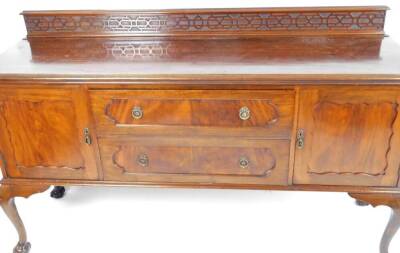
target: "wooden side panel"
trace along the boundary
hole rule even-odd
[[[99,142],[104,170],[105,180],[133,182],[186,183],[215,183],[256,184],[287,185],[289,165],[289,140],[251,140],[226,138],[222,140],[218,138],[150,138],[115,137],[111,139],[100,139]],[[141,161],[144,157],[146,162]]]
[[[7,175],[11,177],[26,178],[86,179],[96,179],[98,175],[94,148],[84,142],[83,129],[91,127],[87,107],[85,106],[86,96],[81,88],[42,89],[16,88],[14,89],[1,89],[0,102],[0,129],[2,137],[0,143],[0,149],[6,163]]]
[[[145,135],[152,135],[157,134],[179,136],[192,134],[199,135],[226,136],[257,136],[261,138],[271,137],[285,139],[289,139],[293,123],[294,99],[294,90],[258,91],[164,91],[160,90],[156,91],[123,91],[113,90],[111,91],[91,91],[91,101],[96,121],[97,129],[100,135],[118,134]],[[239,117],[240,108],[247,108],[250,114],[248,119],[244,120]],[[135,107],[140,108],[143,114],[140,118],[132,118],[132,111]]]
[[[330,90],[326,89],[314,90],[310,89],[301,91],[300,106],[299,129],[304,130],[305,148],[296,150],[296,162],[294,182],[298,184],[360,185],[365,186],[393,186],[397,184],[400,161],[396,155],[400,147],[399,137],[400,139],[398,110],[400,93],[396,90],[343,89]]]

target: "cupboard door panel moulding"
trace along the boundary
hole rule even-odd
[[[85,136],[84,129],[92,128],[89,120],[88,109],[84,102],[86,99],[80,87],[63,89],[44,89],[40,90],[23,88],[9,89],[1,88],[0,103],[0,129],[3,137],[0,141],[3,152],[2,158],[6,164],[5,168],[9,177],[22,178],[45,178],[54,179],[58,178],[69,179],[97,179],[98,175],[96,163],[97,159],[93,147],[85,142]],[[88,136],[92,138],[96,136]]]
[[[399,104],[399,90],[378,90],[359,89],[355,90],[343,89],[306,89],[300,92],[299,131],[303,131],[304,137],[304,148],[296,149],[296,159],[294,180],[296,184],[322,184],[345,185],[384,186],[397,186],[398,170],[400,162],[396,154],[399,150],[400,126],[400,120],[398,116]]]

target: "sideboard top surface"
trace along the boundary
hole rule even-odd
[[[148,77],[159,75],[281,75],[287,76],[292,75],[391,75],[400,76],[400,48],[391,38],[384,38],[378,49],[372,49],[371,55],[365,53],[370,47],[367,42],[362,49],[349,48],[349,52],[344,52],[344,56],[331,55],[329,51],[322,55],[315,55],[315,48],[311,45],[307,48],[302,48],[303,53],[293,53],[293,55],[281,56],[274,53],[274,46],[265,42],[265,48],[272,46],[272,50],[263,53],[255,48],[253,53],[244,51],[240,48],[247,48],[246,41],[228,40],[212,42],[213,45],[220,44],[226,49],[208,48],[216,53],[211,56],[206,47],[203,51],[198,48],[193,50],[197,53],[192,55],[190,47],[184,49],[189,53],[179,52],[174,55],[163,56],[163,45],[170,43],[188,44],[188,41],[172,42],[164,41],[160,44],[151,40],[149,45],[144,44],[143,51],[148,50],[144,55],[124,55],[119,51],[117,42],[111,45],[114,54],[109,52],[102,46],[104,42],[99,42],[100,46],[93,40],[79,44],[75,53],[73,47],[70,52],[66,48],[59,50],[67,50],[62,56],[56,51],[51,52],[51,46],[48,41],[38,41],[39,50],[50,50],[50,52],[36,53],[32,52],[31,44],[26,40],[21,41],[15,46],[0,56],[0,77],[5,78],[9,76],[27,77],[32,76],[44,76],[85,77]],[[84,47],[91,47],[93,42],[105,52],[88,52]],[[153,52],[157,51],[156,55],[148,55],[149,46],[153,47]],[[208,41],[194,41],[195,45],[212,43]],[[133,42],[132,47],[140,47],[140,42]],[[315,38],[325,44],[325,38]],[[350,52],[361,52],[360,56]],[[71,42],[65,42],[71,46]],[[283,45],[282,50],[286,50]],[[90,55],[80,55],[86,53]],[[263,40],[259,43],[264,44]]]

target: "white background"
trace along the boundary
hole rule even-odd
[[[356,207],[354,201],[344,193],[284,192],[229,190],[157,189],[149,188],[95,188],[75,187],[68,190],[67,196],[61,200],[52,200],[47,193],[35,195],[28,199],[18,199],[17,204],[27,228],[29,239],[33,244],[32,253],[67,253],[94,252],[99,253],[122,252],[151,253],[165,252],[184,253],[226,252],[233,253],[259,253],[263,252],[284,253],[294,252],[323,253],[377,253],[380,237],[390,213],[388,207]],[[18,14],[23,10],[56,9],[141,9],[186,8],[240,7],[303,6],[362,5],[388,5],[392,9],[388,14],[386,32],[400,43],[400,1],[356,1],[346,0],[324,1],[301,1],[203,0],[199,1],[159,0],[134,1],[112,0],[83,1],[79,0],[40,0],[30,1],[14,0],[2,2],[0,12],[0,53],[4,51],[25,36],[23,19]],[[17,240],[16,233],[4,214],[0,212],[0,253],[11,252]],[[390,252],[400,252],[400,237],[395,237]]]

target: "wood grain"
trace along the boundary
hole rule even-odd
[[[98,158],[96,158],[93,147],[83,143],[83,128],[91,126],[88,120],[88,108],[84,106],[85,97],[80,87],[68,89],[45,89],[41,90],[33,89],[2,89],[0,97],[0,130],[4,138],[0,139],[1,148],[6,166],[7,174],[11,177],[36,178],[92,179],[98,179],[96,162]]]
[[[300,122],[298,128],[305,131],[305,149],[296,151],[295,183],[300,184],[310,183],[315,184],[357,185],[376,186],[396,186],[398,177],[398,167],[399,161],[394,153],[399,149],[398,134],[398,108],[399,92],[394,90],[386,90],[374,91],[366,89],[338,89],[332,90],[328,89],[314,90],[309,89],[301,92],[300,112],[299,117]]]
[[[181,62],[196,60],[214,63],[221,63],[221,58],[225,62],[237,62],[239,59],[241,63],[278,63],[284,61],[303,62],[321,60],[348,60],[379,59],[383,36],[368,36],[361,35],[352,37],[338,36],[274,36],[259,38],[234,39],[230,38],[212,40],[191,38],[138,39],[122,37],[91,38],[29,38],[29,44],[32,55],[32,59],[34,63],[53,62],[61,63],[70,62],[80,63],[102,61],[122,62],[126,64],[138,62],[166,62],[170,61]]]
[[[34,167],[42,167],[57,170],[58,168],[63,169],[79,170],[84,168],[84,160],[80,151],[79,132],[74,124],[76,116],[70,108],[74,106],[72,101],[48,101],[44,100],[30,101],[12,100],[10,99],[3,102],[1,107],[1,113],[4,117],[9,135],[11,144],[14,148],[14,156],[17,162],[18,160],[17,169],[28,169]],[[60,161],[64,160],[67,156],[71,157],[67,164],[61,164]],[[59,149],[61,143],[65,148]],[[52,141],[48,141],[50,137]],[[61,124],[64,127],[60,128]]]
[[[278,108],[268,100],[230,100],[192,99],[188,100],[183,98],[181,99],[112,99],[105,109],[105,113],[117,126],[136,125],[162,125],[193,126],[230,127],[268,127],[279,120],[279,115]],[[250,118],[246,120],[239,119],[239,111],[244,106],[248,108],[251,112]],[[132,117],[132,109],[139,106],[143,111],[144,116],[140,119],[136,119]]]
[[[240,148],[218,147],[181,147],[167,146],[155,147],[137,146],[133,145],[129,145],[119,146],[113,155],[113,164],[122,170],[124,174],[181,174],[214,175],[231,175],[265,176],[273,171],[276,165],[276,159],[272,152],[269,148]],[[149,166],[144,166],[138,163],[138,158],[142,155],[148,156]],[[249,164],[246,168],[242,168],[239,163],[241,158],[248,160]]]
[[[274,184],[286,185],[288,178],[288,164],[289,142],[282,140],[272,140],[268,141],[225,138],[223,142],[218,138],[143,138],[121,137],[110,139],[99,139],[100,147],[103,164],[105,179],[120,181],[147,181],[164,182],[223,183]],[[144,154],[148,159],[148,166],[143,166],[138,163],[138,158]],[[244,169],[239,163],[243,157],[250,163]]]
[[[384,175],[388,166],[388,154],[391,148],[391,140],[394,133],[393,124],[398,114],[397,109],[399,104],[390,102],[385,102],[373,104],[361,103],[356,103],[338,104],[330,102],[321,102],[315,106],[313,114],[314,116],[315,128],[313,131],[313,137],[311,145],[316,148],[312,150],[312,155],[310,159],[308,172],[315,174],[363,174],[373,176],[379,176]],[[335,148],[340,147],[340,152]]]
[[[376,36],[306,36],[263,39],[238,39],[232,38],[223,40],[193,39],[172,43],[172,48],[168,46],[168,41],[155,37],[141,42],[138,38],[129,44],[118,44],[118,39],[109,38],[115,45],[108,49],[117,58],[104,56],[95,49],[108,50],[99,44],[98,39],[91,38],[92,42],[87,45],[83,42],[76,45],[78,51],[86,51],[77,58],[68,48],[74,46],[74,42],[67,38],[55,40],[38,40],[39,44],[50,44],[36,62],[32,58],[32,54],[36,57],[40,53],[35,53],[37,47],[28,41],[22,41],[0,57],[0,78],[1,82],[11,81],[33,85],[32,80],[47,84],[75,84],[80,81],[86,84],[96,84],[102,88],[113,86],[122,89],[121,84],[131,84],[131,88],[156,89],[159,83],[168,84],[169,89],[201,86],[207,89],[223,89],[227,87],[239,89],[258,88],[269,85],[279,89],[283,84],[300,85],[329,85],[349,84],[353,85],[355,80],[358,84],[383,85],[388,83],[398,86],[398,69],[396,63],[400,58],[399,47],[390,37]],[[150,40],[156,47],[166,45],[169,50],[174,48],[180,53],[162,57],[146,56],[146,52],[158,52],[145,44]],[[143,57],[137,57],[132,60],[132,53],[142,52]],[[166,85],[159,85],[157,89],[166,89]],[[94,47],[92,54],[86,47]],[[52,65],[43,63],[56,63],[57,68]],[[284,39],[293,43],[282,43]],[[139,49],[142,43],[145,50]],[[119,53],[128,55],[119,57]],[[214,48],[220,46],[224,49]],[[210,50],[207,46],[214,47]],[[61,51],[56,47],[62,47]]]
[[[4,177],[0,186],[0,203],[17,229],[20,239],[15,251],[26,253],[29,249],[26,232],[15,206],[14,198],[44,191],[50,185],[110,185],[277,190],[347,191],[355,198],[376,205],[388,205],[394,210],[381,242],[380,253],[387,253],[390,242],[400,226],[399,209],[400,121],[398,114],[400,99],[399,46],[384,35],[386,7],[375,7],[276,8],[139,11],[55,11],[23,12],[29,36],[0,58],[0,166]],[[248,108],[249,118],[239,117],[239,110]],[[144,114],[132,118],[133,108]],[[305,134],[296,137],[299,129]]]
[[[219,91],[211,92],[207,90],[195,91],[127,91],[113,90],[115,91],[91,91],[90,95],[99,135],[119,134],[150,135],[160,134],[165,135],[211,135],[216,136],[225,135],[270,137],[288,139],[291,131],[293,122],[294,94],[293,90],[283,91],[256,91],[252,92],[244,91]],[[239,112],[242,107],[247,107],[250,111],[250,118],[246,120],[239,119]],[[143,117],[139,119],[132,118],[132,111],[133,107],[140,107],[143,112]]]
[[[0,200],[5,201],[15,197],[22,197],[27,198],[34,194],[43,192],[47,190],[50,186],[50,185],[45,183],[27,184],[13,185],[15,184],[6,184],[2,183],[1,185],[0,183]]]
[[[382,33],[385,21],[386,7],[377,6],[369,7],[325,8],[321,7],[307,8],[282,8],[278,9],[270,8],[238,9],[171,10],[131,11],[63,11],[23,12],[28,33],[28,36],[100,36],[114,35],[147,36],[145,35],[178,36],[226,35],[273,34],[290,34],[296,32],[315,32],[327,34],[337,32],[347,33],[351,32]]]

